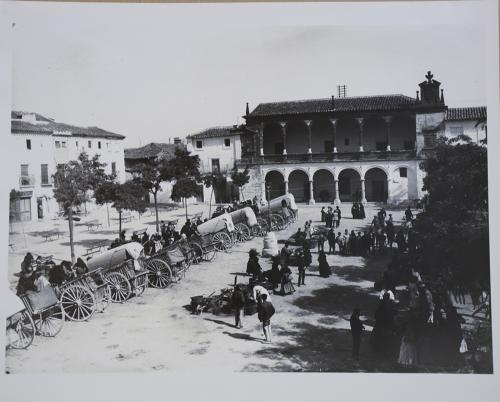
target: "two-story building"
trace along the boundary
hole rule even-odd
[[[251,165],[251,180],[245,191],[246,196],[265,199],[268,191],[271,198],[287,193],[292,193],[297,201],[313,204],[317,201],[340,203],[359,199],[363,202],[380,202],[392,204],[402,204],[414,202],[422,197],[423,172],[419,165],[433,147],[437,138],[445,135],[446,123],[454,121],[444,101],[444,95],[439,83],[429,71],[425,81],[421,82],[415,98],[403,95],[388,95],[318,99],[265,103],[261,103],[250,113],[248,106],[245,114],[246,126],[241,135],[242,158],[236,162],[239,168]]]
[[[11,219],[15,221],[27,221],[51,217],[60,210],[53,196],[53,183],[52,176],[55,172],[58,165],[77,159],[79,154],[84,151],[91,157],[98,154],[102,162],[106,163],[107,173],[115,173],[118,181],[123,182],[125,178],[123,135],[113,133],[97,127],[81,127],[60,123],[36,113],[13,111],[11,115],[11,135],[9,139],[9,147],[12,160],[15,164],[9,178],[10,188],[17,191],[17,197],[11,201]]]
[[[487,138],[487,108],[483,106],[474,107],[448,108],[445,119],[445,134],[447,138],[456,137],[460,135],[465,135],[472,139],[475,142],[479,144]]]

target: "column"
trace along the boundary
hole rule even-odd
[[[304,120],[305,123],[307,127],[308,139],[308,150],[307,152],[309,155],[312,154],[312,148],[311,131],[311,120]]]
[[[334,192],[335,194],[334,205],[339,206],[341,203],[339,195],[338,179],[335,179],[334,182]]]
[[[391,198],[390,185],[391,179],[389,178],[387,178],[387,202],[388,204],[393,203],[393,200]]]
[[[363,152],[363,138],[364,122],[364,118],[357,118],[356,120],[358,121],[359,127],[360,128],[359,135],[359,152]]]
[[[286,147],[286,122],[280,122],[280,124],[282,131],[283,147],[283,151],[284,159],[286,159],[287,152]]]
[[[384,119],[386,123],[387,128],[386,139],[387,145],[386,149],[387,151],[391,151],[390,142],[391,134],[392,116],[385,116]]]
[[[361,203],[364,205],[368,204],[367,203],[365,192],[365,180],[363,179],[360,180],[361,184]]]
[[[330,119],[330,120],[332,124],[332,151],[333,153],[337,153],[336,140],[336,131],[337,119]]]
[[[266,201],[267,199],[266,189],[266,185],[265,180],[263,180],[261,186],[261,200]]]
[[[259,135],[260,156],[262,157],[264,156],[263,143],[263,139],[264,123],[261,123],[260,125],[258,137]]]
[[[286,180],[284,181],[285,187],[285,194],[288,194],[289,193],[289,189],[288,184],[289,184],[288,180]]]
[[[310,196],[309,205],[313,205],[315,204],[314,195],[313,180],[311,180],[309,181],[310,187]]]

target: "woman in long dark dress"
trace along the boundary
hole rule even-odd
[[[330,276],[331,274],[331,269],[327,261],[326,255],[324,251],[320,251],[318,258],[320,276],[325,278]]]
[[[280,271],[281,275],[281,294],[284,295],[292,294],[295,290],[295,289],[292,282],[292,273],[290,269],[287,265],[283,265]]]
[[[309,244],[308,246],[307,242],[304,242],[303,249],[304,259],[304,263],[306,268],[309,268],[312,262],[312,253],[311,255]]]

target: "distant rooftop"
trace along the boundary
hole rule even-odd
[[[225,137],[237,135],[241,134],[242,128],[237,126],[219,126],[208,128],[198,133],[190,134],[186,139],[201,139],[210,138]]]
[[[157,157],[170,159],[174,157],[176,147],[177,148],[184,148],[184,144],[180,143],[181,144],[154,143],[149,143],[149,144],[136,148],[128,148],[124,150],[124,155],[125,159],[149,159]]]
[[[448,108],[446,116],[446,121],[468,120],[472,120],[476,121],[482,119],[487,119],[487,108],[484,106],[478,106],[476,107],[449,108]]]
[[[315,99],[290,101],[263,103],[260,104],[248,115],[252,117],[258,117],[278,115],[292,115],[325,112],[345,112],[378,111],[395,110],[404,109],[417,104],[417,100],[407,96],[399,94],[393,95],[383,95],[358,97],[332,98]]]
[[[37,113],[17,111],[11,111],[11,133],[56,134],[64,133],[69,135],[84,137],[108,138],[113,139],[123,139],[126,137],[97,127],[82,127],[56,122],[52,119],[43,116]]]

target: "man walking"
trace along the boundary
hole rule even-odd
[[[245,296],[239,284],[238,283],[235,287],[232,297],[232,304],[235,310],[235,327],[239,329],[243,327],[242,325],[241,318],[241,312],[245,304]]]
[[[361,341],[361,335],[364,327],[360,319],[360,310],[357,308],[355,308],[350,318],[350,323],[352,338],[353,338],[352,357],[357,360],[359,358],[359,354]]]
[[[262,322],[264,335],[266,339],[266,342],[271,343],[272,341],[271,323],[270,321],[272,316],[274,315],[275,311],[274,307],[271,302],[267,301],[267,295],[262,293],[261,298],[262,302],[259,304],[258,311],[258,317],[260,322]]]

